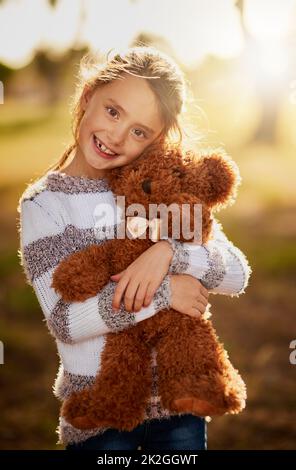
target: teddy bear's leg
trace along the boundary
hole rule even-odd
[[[87,429],[99,427],[110,427],[130,431],[143,421],[151,390],[152,383],[151,370],[151,353],[149,348],[137,332],[138,328],[135,326],[118,334],[108,334],[101,360],[101,366],[93,386],[81,392],[80,397],[75,393],[63,407],[63,414],[68,422],[79,429]]]
[[[209,321],[203,319],[199,320],[171,310],[172,321],[165,335],[160,338],[157,347],[157,358],[159,382],[159,393],[164,407],[172,411],[192,413],[199,416],[220,415],[227,413],[236,413],[244,409],[246,396],[245,385],[238,372],[233,368],[223,347],[219,342],[214,329]]]

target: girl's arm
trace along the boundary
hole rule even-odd
[[[164,277],[168,274],[188,274],[201,281],[202,285],[210,292],[233,296],[243,293],[248,282],[251,271],[248,262],[243,253],[228,240],[217,221],[213,223],[213,238],[207,243],[203,245],[195,245],[191,243],[181,242],[174,240],[170,241],[171,249],[166,241],[161,241],[153,245],[136,259],[126,270],[113,276],[112,279],[118,282],[114,297],[114,308],[119,305],[123,296],[129,294],[128,298],[125,302],[128,311],[133,304],[136,310],[144,306],[149,306],[155,292]],[[196,298],[201,297],[200,285],[196,286]]]
[[[209,242],[204,245],[195,245],[191,243],[184,243],[173,240],[172,243],[173,253],[173,257],[170,264],[169,273],[178,273],[189,274],[200,280],[205,287],[212,293],[224,294],[233,296],[243,293],[247,285],[251,273],[251,269],[246,258],[242,252],[230,242],[223,232],[220,224],[214,219],[213,228],[213,237]]]
[[[51,213],[41,205],[39,201],[27,199],[21,201],[19,206],[20,218],[20,252],[21,262],[28,282],[33,288],[37,297],[50,331],[56,339],[66,343],[74,343],[86,340],[93,337],[111,332],[121,331],[152,316],[159,311],[170,306],[171,298],[170,277],[166,276],[157,290],[150,305],[142,308],[138,313],[126,311],[121,302],[119,312],[113,312],[112,303],[116,283],[111,281],[103,288],[99,294],[82,302],[65,302],[51,286],[53,273],[58,264],[66,257],[78,248],[72,232],[60,226]]]

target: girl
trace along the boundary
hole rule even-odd
[[[56,341],[61,364],[54,388],[55,395],[62,400],[74,392],[93,383],[99,366],[106,333],[122,330],[148,318],[169,305],[179,312],[198,318],[207,309],[208,291],[230,295],[243,293],[251,271],[244,256],[224,235],[220,226],[216,222],[213,240],[205,246],[159,241],[145,252],[122,273],[117,273],[98,295],[83,302],[66,303],[51,287],[52,275],[58,264],[70,254],[98,241],[95,235],[94,209],[99,202],[115,209],[114,197],[104,177],[110,169],[125,165],[138,158],[148,146],[160,139],[170,140],[177,130],[181,141],[182,131],[179,122],[185,97],[184,79],[177,65],[167,56],[152,48],[135,47],[127,50],[125,54],[117,54],[103,63],[85,58],[81,61],[80,78],[75,101],[73,127],[74,141],[55,165],[49,168],[45,175],[26,189],[19,202],[21,259],[28,281],[34,289],[50,330]],[[197,450],[206,448],[206,427],[204,419],[188,414],[173,414],[162,408],[157,392],[157,361],[154,354],[151,363],[154,380],[144,422],[131,432],[121,432],[115,429],[95,429],[84,431],[74,428],[61,417],[58,429],[59,440],[67,449],[124,450],[141,448],[145,450]],[[105,219],[106,228],[113,224],[111,211]]]

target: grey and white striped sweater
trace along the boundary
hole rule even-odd
[[[148,318],[164,308],[170,306],[170,289],[169,276],[166,276],[157,291],[151,304],[136,313],[125,311],[123,301],[118,312],[114,313],[112,309],[112,301],[116,283],[111,281],[103,288],[99,294],[83,302],[66,303],[51,287],[52,274],[59,262],[72,253],[94,243],[104,243],[110,230],[114,227],[115,198],[105,179],[93,179],[85,177],[70,176],[58,171],[49,171],[46,175],[27,187],[19,201],[20,259],[28,282],[34,290],[50,331],[55,338],[60,359],[60,366],[54,386],[54,395],[62,401],[72,392],[78,390],[94,382],[96,373],[100,368],[100,360],[108,332],[120,331]],[[250,273],[249,265],[244,255],[226,237],[216,222],[213,240],[201,246],[177,242],[169,273],[185,273],[190,274],[201,280],[211,292],[229,295],[237,295],[244,292]],[[151,359],[152,374],[154,378],[150,401],[146,410],[146,419],[167,418],[171,415],[168,410],[163,409],[157,391],[157,359],[154,350]],[[60,443],[65,444],[82,441],[96,434],[102,433],[107,429],[97,428],[86,432],[76,429],[60,417],[57,431]],[[95,227],[94,210],[98,204],[102,204],[107,208],[103,223],[102,230],[106,237],[98,239]]]

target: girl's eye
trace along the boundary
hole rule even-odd
[[[146,134],[141,130],[139,129],[135,129],[135,134],[136,133],[135,135],[138,137],[142,137],[146,138]],[[138,132],[142,135],[137,134],[136,132]]]
[[[109,106],[106,106],[105,108],[108,114],[113,118],[119,116],[119,112],[113,107]],[[139,129],[134,129],[136,137],[145,138],[146,138],[146,133],[143,131]]]
[[[105,107],[106,110],[108,114],[112,117],[116,117],[118,114],[117,110],[115,108],[111,107]]]

